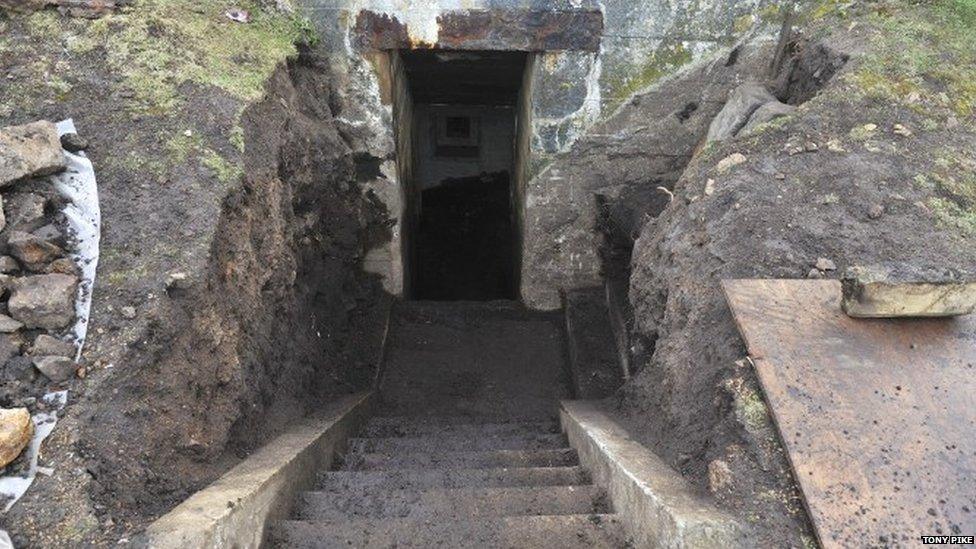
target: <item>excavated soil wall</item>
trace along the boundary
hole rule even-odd
[[[128,352],[118,380],[106,384],[94,398],[104,400],[84,420],[79,445],[93,478],[94,498],[111,516],[127,518],[137,524],[161,513],[207,483],[242,456],[268,442],[286,426],[335,395],[361,390],[371,385],[389,304],[378,279],[361,271],[361,257],[374,244],[389,238],[384,209],[359,189],[354,153],[336,127],[328,65],[307,53],[276,72],[267,85],[267,98],[243,111],[245,173],[242,183],[225,197],[205,273],[197,278],[169,277],[166,304],[150,330],[148,339]]]

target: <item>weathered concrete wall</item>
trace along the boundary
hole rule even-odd
[[[663,0],[420,0],[399,2],[375,0],[294,0],[317,27],[325,49],[333,52],[335,70],[345,78],[339,96],[346,104],[340,121],[373,132],[378,157],[394,161],[390,106],[380,104],[377,75],[363,53],[382,48],[425,47],[539,51],[533,67],[531,145],[524,204],[528,208],[589,208],[590,197],[558,187],[574,184],[553,177],[539,178],[553,159],[568,152],[574,143],[602,118],[611,113],[636,92],[702,56],[734,42],[736,37],[775,17],[776,10],[768,7],[779,0],[711,0],[675,3]],[[559,233],[544,226],[552,211],[524,215],[523,274],[538,268],[540,263],[548,263],[547,270],[567,268],[574,275],[552,285],[538,280],[522,288],[523,299],[531,306],[550,310],[559,306],[558,292],[563,284],[584,285],[599,280],[599,269],[591,253],[579,254],[579,249],[591,250],[590,235]]]
[[[357,170],[359,177],[367,177],[363,189],[385,205],[393,223],[390,241],[365,251],[364,270],[382,276],[385,290],[394,295],[402,295],[410,280],[403,274],[408,272],[409,246],[405,225],[410,219],[408,210],[410,189],[398,182],[411,181],[414,167],[413,156],[413,103],[402,63],[398,55],[381,52],[374,52],[368,57],[377,78],[375,91],[380,102],[380,112],[372,122],[390,128],[381,135],[390,138],[381,140],[369,150],[371,158],[365,164],[375,164],[379,167],[377,175],[362,169]],[[404,151],[400,159],[395,159],[386,152],[390,149]],[[368,131],[367,123],[359,122],[360,126]],[[350,124],[353,119],[344,119],[343,123]]]
[[[531,100],[534,89],[532,77],[537,59],[536,55],[530,54],[527,60],[516,108],[516,147],[514,171],[512,190],[512,214],[516,237],[513,243],[515,249],[513,254],[514,280],[520,280],[522,268],[522,248],[521,243],[524,232],[525,222],[524,215],[525,193],[530,175],[530,156],[532,137],[532,104]]]
[[[515,139],[514,110],[509,107],[471,106],[447,106],[416,104],[414,123],[417,139],[417,150],[415,176],[418,185],[425,189],[437,186],[445,179],[476,176],[482,173],[512,172]],[[479,156],[470,158],[437,156],[436,152],[435,131],[435,117],[441,115],[457,115],[470,117],[476,120],[479,136]]]

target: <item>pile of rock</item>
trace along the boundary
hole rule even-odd
[[[77,348],[66,336],[74,322],[79,273],[73,261],[68,257],[69,238],[62,212],[64,201],[46,176],[66,169],[66,158],[55,126],[51,122],[42,121],[0,130],[0,295],[0,406],[31,406],[51,385],[65,382],[75,377],[78,369],[75,360]],[[79,139],[68,138],[63,142],[72,149],[77,149]]]

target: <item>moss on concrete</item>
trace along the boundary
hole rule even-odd
[[[612,75],[608,77],[607,88],[610,92],[611,99],[608,103],[607,113],[612,113],[625,101],[640,91],[652,85],[663,77],[673,73],[680,68],[693,60],[693,53],[681,43],[660,46],[635,72],[625,75]]]

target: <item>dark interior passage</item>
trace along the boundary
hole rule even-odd
[[[512,186],[517,163],[518,107],[526,63],[525,52],[450,52],[433,50],[400,53],[410,94],[410,151],[399,151],[410,156],[411,166],[407,196],[411,218],[408,225],[410,294],[413,299],[446,301],[515,299],[518,293],[516,275],[518,195]]]
[[[416,238],[416,271],[415,285],[417,296],[422,299],[443,301],[454,300],[512,299],[515,293],[513,275],[513,236],[510,201],[510,178],[508,172],[496,172],[491,174],[446,180],[440,185],[423,191],[420,223]]]

